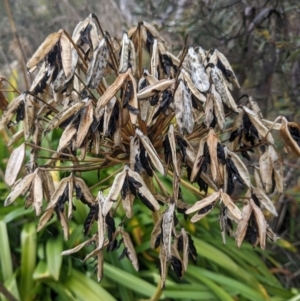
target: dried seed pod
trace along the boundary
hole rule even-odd
[[[300,156],[300,128],[299,124],[292,122],[288,122],[286,118],[282,116],[280,131],[280,135],[286,147],[288,152],[290,152],[293,156],[298,157]]]
[[[191,70],[191,77],[193,82],[197,89],[201,92],[205,92],[209,89],[210,85],[209,80],[204,68],[203,64],[200,62],[199,57],[195,51],[191,46],[188,50],[188,60],[189,66]]]
[[[148,137],[146,136],[137,128],[136,130],[136,134],[140,139],[141,142],[148,154],[151,160],[151,161],[157,170],[163,175],[164,175],[164,168],[160,159],[156,151]]]
[[[219,199],[221,195],[220,192],[215,192],[210,195],[206,197],[201,200],[196,202],[193,206],[186,210],[185,213],[188,214],[193,213],[197,211],[199,212],[201,209],[205,208],[210,205],[214,203]]]
[[[277,191],[280,193],[284,192],[283,191],[283,166],[281,157],[277,153],[272,145],[269,145],[268,148],[269,148],[269,152],[272,163],[273,171],[274,175],[274,179]]]
[[[56,32],[49,35],[39,47],[28,62],[26,66],[27,66],[27,70],[31,73],[33,68],[37,65],[46,57],[59,41],[62,35],[62,31],[58,31],[60,32]]]
[[[251,215],[253,210],[253,209],[249,202],[248,204],[244,205],[241,212],[242,218],[239,220],[235,236],[235,240],[238,247],[239,249],[246,235],[247,230],[249,221]]]
[[[22,93],[17,97],[12,100],[9,104],[1,117],[0,122],[0,130],[1,132],[4,128],[6,126],[10,123],[12,119],[15,114],[24,103],[25,97],[25,93]],[[18,119],[17,117],[17,121],[18,123]]]
[[[191,95],[188,90],[183,81],[179,79],[179,84],[175,92],[174,97],[175,113],[176,119],[180,133],[183,134],[188,133],[188,134],[192,133],[194,125],[194,118],[192,112],[192,104]]]
[[[247,168],[240,158],[233,152],[227,150],[227,154],[230,159],[231,159],[237,170],[245,185],[249,188],[251,187],[251,183],[249,173]]]
[[[259,238],[259,242],[261,249],[265,250],[266,233],[267,229],[267,225],[263,214],[261,210],[255,203],[252,199],[250,199],[250,203],[253,209],[253,212],[255,217],[258,230]]]
[[[122,235],[124,245],[126,249],[126,254],[131,262],[136,271],[140,270],[139,269],[139,267],[137,255],[134,247],[129,234],[126,231],[122,230],[121,231],[121,237]]]
[[[273,176],[272,178],[273,173],[272,160],[270,155],[269,148],[267,148],[264,153],[260,156],[259,160],[260,170],[261,179],[266,193],[270,193],[272,189],[273,185]]]
[[[174,84],[175,80],[173,79],[161,79],[163,80],[159,80],[158,82],[151,85],[149,85],[144,88],[137,93],[137,99],[140,100],[146,99],[151,97],[158,93],[163,91],[167,89]]]
[[[123,33],[122,44],[122,48],[120,60],[119,73],[123,73],[126,72],[129,67],[129,58],[130,54],[129,45],[129,41],[130,41],[128,37],[127,33]]]
[[[279,216],[278,215],[277,211],[274,205],[267,195],[266,195],[262,189],[257,188],[253,186],[252,187],[252,192],[259,201],[261,205],[265,208],[271,213],[275,216]]]
[[[23,143],[12,152],[6,167],[4,179],[5,182],[8,186],[12,186],[15,182],[20,171],[22,167],[25,156],[25,144]]]
[[[35,176],[35,173],[32,173],[27,175],[15,183],[15,184],[12,188],[10,193],[7,197],[4,203],[4,206],[7,206],[14,202],[15,199],[22,194],[26,193],[33,181]]]
[[[36,213],[36,216],[38,216],[42,213],[41,212],[43,201],[43,189],[42,180],[39,175],[38,172],[38,168],[35,172],[35,176],[32,183],[31,189],[33,192],[33,207]]]
[[[84,140],[89,132],[89,130],[93,122],[93,118],[94,112],[93,105],[91,100],[88,100],[85,106],[82,108],[80,116],[80,122],[78,128],[76,137],[76,141],[75,145],[76,149],[80,148]]]
[[[99,84],[102,80],[105,75],[106,70],[109,56],[109,51],[106,40],[103,38],[93,53],[93,55],[92,59],[89,64],[86,77],[86,85],[91,88],[96,89]]]
[[[56,128],[61,124],[72,116],[76,114],[83,106],[85,106],[88,99],[86,99],[84,100],[79,102],[75,102],[73,103],[68,107],[64,110],[59,113],[51,120],[46,128],[44,133],[45,135],[52,131]]]
[[[175,203],[173,202],[168,205],[168,209],[163,213],[162,224],[162,234],[163,232],[162,239],[161,252],[163,252],[166,256],[167,261],[171,259],[171,245],[172,231],[174,224],[174,215]]]
[[[225,193],[221,192],[220,197],[225,206],[226,206],[231,213],[235,220],[239,221],[242,217],[241,211],[240,210],[234,203],[230,197],[230,196]]]
[[[235,112],[238,112],[236,104],[231,94],[228,89],[224,80],[223,75],[220,69],[216,66],[212,66],[210,74],[212,81],[215,86],[216,90],[220,95],[223,102],[228,108]]]

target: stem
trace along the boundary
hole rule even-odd
[[[5,298],[9,301],[18,301],[7,289],[3,284],[4,283],[0,282],[0,293],[2,293]]]

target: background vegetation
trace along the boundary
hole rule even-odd
[[[0,35],[0,72],[16,85],[19,90],[24,90],[31,79],[22,74],[22,66],[48,34],[62,27],[71,32],[77,23],[93,11],[98,15],[103,27],[114,37],[140,20],[154,22],[158,29],[163,29],[164,36],[177,50],[182,47],[185,36],[189,36],[188,43],[208,49],[214,47],[225,53],[234,68],[243,89],[234,93],[235,99],[246,93],[251,95],[258,101],[264,116],[271,118],[283,114],[291,120],[299,121],[299,112],[297,108],[300,102],[299,6],[298,1],[285,0],[281,1],[199,1],[140,1],[136,0],[104,1],[52,1],[30,0],[25,4],[20,1],[8,1],[15,23],[17,36],[23,49],[22,53],[12,29],[4,1],[0,2],[0,22],[2,29]],[[159,280],[157,265],[157,253],[150,249],[149,241],[153,222],[145,207],[135,203],[135,214],[127,229],[131,234],[137,247],[141,271],[136,273],[127,259],[118,260],[121,251],[106,254],[104,270],[105,276],[100,284],[96,283],[94,264],[92,260],[86,263],[81,261],[90,250],[89,246],[72,257],[60,257],[61,251],[73,247],[83,241],[83,225],[86,208],[77,204],[69,241],[63,241],[59,224],[55,221],[41,233],[36,233],[37,220],[31,209],[25,210],[22,198],[12,206],[4,208],[3,202],[9,190],[1,180],[0,213],[0,280],[10,293],[5,297],[10,300],[45,300],[122,300],[155,299],[156,286]],[[300,293],[297,289],[300,285],[300,259],[297,250],[299,243],[299,161],[289,159],[289,163],[284,163],[286,190],[279,198],[274,198],[279,216],[268,221],[281,238],[276,244],[268,243],[268,251],[262,252],[245,243],[240,250],[236,249],[233,239],[228,239],[227,244],[223,245],[219,230],[218,213],[213,213],[195,225],[185,224],[193,234],[198,254],[197,264],[190,265],[184,279],[180,281],[170,272],[166,288],[160,300],[300,300]],[[8,139],[3,131],[0,146],[0,170],[2,179],[6,161],[12,149],[5,147]],[[86,173],[82,175],[88,184],[94,182],[97,173]],[[198,198],[188,190],[183,190],[184,197],[192,203]],[[6,97],[11,100],[15,95],[5,92]],[[54,136],[51,140],[56,144],[59,138]]]

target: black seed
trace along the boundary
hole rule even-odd
[[[111,240],[109,244],[107,247],[107,252],[113,251],[117,249],[118,243],[118,242],[115,238],[112,242]]]
[[[241,134],[242,130],[243,129],[239,128],[238,129],[232,132],[230,136],[229,141],[230,142],[234,141],[236,137],[237,137]]]
[[[186,141],[179,136],[177,134],[175,137],[180,150],[183,157],[183,161],[185,164],[186,160],[186,149],[188,145]]]
[[[127,248],[125,247],[122,252],[118,258],[118,260],[122,260],[126,255],[127,257]]]
[[[241,185],[245,185],[245,184],[238,171],[238,170],[231,159],[229,158],[227,158],[227,168],[229,172],[229,169],[231,173],[236,177],[238,181]]]
[[[107,133],[103,133],[111,137],[113,136],[117,128],[118,121],[119,117],[119,106],[118,102],[116,102],[112,112],[111,117],[109,121]]]
[[[123,201],[125,199],[129,189],[129,185],[127,177],[126,177],[122,187],[121,190],[121,197]]]
[[[25,106],[23,100],[19,105],[17,109],[16,116],[16,121],[17,123],[22,120],[24,120],[25,114]]]
[[[226,164],[226,159],[225,155],[224,148],[219,142],[217,145],[217,156],[221,163],[224,165]]]
[[[144,147],[141,142],[140,147],[140,160],[143,167],[146,171],[148,176],[152,177],[153,175],[153,170],[150,164],[150,161],[147,155],[146,156],[146,151]]]
[[[298,145],[299,147],[300,145],[300,132],[299,128],[298,128],[294,126],[288,126],[288,129],[292,137],[296,142]]]
[[[249,161],[251,160],[251,158],[248,153],[247,151],[243,151],[242,150],[241,155]]]
[[[162,237],[162,234],[161,233],[157,235],[159,236],[156,237],[154,248],[155,246],[155,249],[159,247]]]
[[[154,38],[152,34],[147,30],[146,29],[147,36],[146,47],[149,53],[151,52],[151,48],[154,42]]]
[[[171,265],[177,277],[180,278],[182,277],[182,263],[179,259],[174,256],[172,256],[171,259]]]
[[[135,115],[138,115],[139,114],[139,110],[135,108],[129,104],[127,104],[127,108],[129,111],[130,112]]]
[[[168,166],[172,161],[172,156],[171,147],[169,141],[169,139],[167,135],[165,135],[165,137],[163,141],[163,145],[164,153],[165,162]]]
[[[137,195],[143,203],[145,205],[153,212],[155,212],[154,206],[152,205],[144,195],[138,192],[137,191]]]
[[[204,214],[208,212],[213,209],[213,204],[211,204],[201,209],[196,213],[198,214]]]
[[[85,220],[84,225],[84,235],[88,235],[89,232],[91,228],[94,221],[98,219],[98,212],[99,208],[98,204],[95,204],[90,207],[90,210]]]
[[[147,82],[145,78],[141,83],[139,89],[140,90],[141,90],[147,86]]]
[[[156,94],[150,98],[150,102],[149,100],[151,106],[155,106],[158,102],[159,98],[158,94]]]
[[[260,202],[256,195],[252,193],[251,196],[251,197],[256,205],[259,207],[260,207]]]
[[[89,24],[86,28],[80,31],[81,46],[83,44],[87,44],[91,46],[92,44],[90,38],[90,32],[92,28],[92,25]]]
[[[134,179],[133,177],[129,176],[128,177],[129,184],[130,183],[135,187],[133,188],[138,189],[142,187],[142,184]]]

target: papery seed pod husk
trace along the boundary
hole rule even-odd
[[[215,133],[213,129],[210,129],[206,140],[210,157],[210,166],[213,180],[216,181],[219,175],[219,170],[220,168],[217,153],[217,145],[219,142],[219,140]]]
[[[148,156],[150,157],[151,161],[157,170],[163,175],[165,174],[164,168],[162,163],[158,155],[149,138],[142,133],[137,127],[136,129],[136,133],[140,139],[140,140],[144,147],[147,152]]]
[[[234,203],[230,197],[230,196],[225,193],[221,192],[221,198],[224,204],[228,209],[234,217],[236,220],[240,220],[242,217],[241,211],[240,210]]]
[[[66,128],[63,132],[60,138],[59,143],[57,150],[59,152],[60,152],[69,145],[71,141],[75,136],[77,132],[77,131],[76,127],[75,127],[70,124],[70,125],[66,127]]]
[[[61,57],[62,65],[64,72],[66,78],[68,78],[70,76],[71,72],[72,61],[71,48],[71,43],[67,37],[63,32],[60,38],[61,53]]]
[[[39,47],[28,62],[26,66],[28,71],[31,73],[33,68],[43,60],[49,53],[58,42],[60,40],[62,33],[63,32],[57,32],[50,34]]]
[[[46,211],[50,209],[55,207],[56,206],[59,199],[64,193],[69,181],[71,180],[71,176],[68,177],[64,178],[63,177],[59,183],[51,197],[51,199],[46,208]]]
[[[88,245],[92,242],[96,240],[95,239],[97,235],[95,233],[91,238],[87,240],[73,248],[68,250],[63,251],[61,254],[62,256],[69,255],[70,255],[79,251],[84,247],[87,245]]]
[[[104,110],[103,130],[103,134],[106,136],[108,135],[109,127],[110,120],[115,106],[116,106],[116,97],[113,97],[108,103],[105,107]]]
[[[162,231],[163,235],[161,248],[166,256],[166,260],[169,261],[171,258],[171,247],[172,231],[174,224],[174,215],[175,203],[173,202],[168,205],[168,209],[163,213],[162,224]]]
[[[213,99],[214,109],[214,113],[217,119],[217,122],[219,127],[221,131],[223,131],[226,125],[225,115],[224,111],[224,107],[222,103],[222,100],[219,94],[215,89],[215,85],[211,85],[211,92]]]
[[[38,232],[45,227],[45,226],[52,217],[54,213],[55,208],[54,207],[50,208],[51,209],[45,211],[43,215],[40,217],[39,222],[37,228],[37,232]]]
[[[97,255],[97,281],[100,282],[102,280],[103,276],[103,272],[104,256],[102,249]]]
[[[131,73],[128,74],[129,78],[130,82],[131,80],[133,90],[130,98],[128,102],[127,108],[128,108],[131,122],[134,126],[136,124],[137,120],[137,115],[139,114],[138,107],[137,92],[136,94],[137,88],[136,82],[135,80]]]
[[[202,158],[204,154],[204,144],[206,143],[206,139],[201,139],[199,143],[199,145],[198,149],[197,154],[194,160],[192,160],[193,164],[192,170],[191,172],[190,181],[193,182],[194,182],[197,175],[201,166]]]
[[[108,49],[106,40],[103,38],[93,53],[93,55],[92,59],[89,64],[88,71],[87,69],[86,82],[87,86],[94,89],[98,86],[102,79],[105,75],[105,71],[107,67],[107,64],[109,56],[109,49]]]
[[[213,66],[215,67],[211,68],[211,73],[210,73],[212,81],[215,86],[216,90],[220,95],[223,102],[228,108],[235,112],[238,112],[236,104],[230,92],[227,87],[221,71],[217,66]]]
[[[171,124],[170,124],[168,132],[168,139],[170,144],[172,160],[173,167],[177,177],[179,177],[180,174],[179,171],[177,164],[176,146],[175,135],[174,130],[174,126]]]
[[[274,233],[268,224],[267,225],[266,234],[268,239],[270,239],[272,241],[276,242],[280,237]]]
[[[98,243],[97,245],[100,250],[104,245],[105,239],[105,237],[106,226],[105,219],[103,213],[104,206],[105,202],[105,198],[102,193],[103,192],[99,191],[98,194],[96,201],[98,201],[98,222],[97,220],[98,226]]]
[[[174,79],[162,79],[158,81],[158,82],[151,85],[149,85],[144,88],[137,93],[137,99],[140,100],[146,99],[151,97],[158,93],[163,91],[167,89],[173,85],[175,81]]]
[[[100,41],[96,23],[94,21],[93,16],[91,13],[89,16],[89,24],[91,27],[90,33],[90,37],[92,44],[93,49],[94,51],[97,47]]]
[[[68,184],[68,215],[68,219],[71,219],[73,214],[73,196],[74,182],[72,177]]]
[[[85,106],[82,110],[80,118],[80,123],[77,131],[76,140],[76,149],[80,147],[82,147],[81,146],[89,131],[90,127],[93,122],[93,115],[94,111],[92,101],[90,100],[88,100],[86,105]]]
[[[249,118],[252,124],[254,125],[258,132],[260,138],[262,139],[266,137],[268,142],[272,144],[274,144],[274,140],[271,134],[266,126],[265,126],[260,118],[257,113],[249,109],[248,107],[244,106],[243,107],[244,111],[245,111]],[[267,138],[266,136],[267,134]]]
[[[249,188],[251,187],[251,183],[249,173],[247,168],[241,159],[235,153],[228,150],[227,149],[227,154],[234,164],[238,171],[240,176],[247,187]]]
[[[192,81],[188,72],[183,69],[182,68],[181,73],[188,87],[191,92],[201,103],[205,103],[206,102],[206,98],[205,95],[200,92],[196,87]]]
[[[102,96],[98,99],[97,104],[96,111],[99,112],[100,112],[101,109],[105,107],[105,106],[116,94],[120,89],[122,86],[126,81],[128,77],[128,73],[130,69],[126,71],[128,72],[122,73],[120,73],[116,79],[107,89]]]
[[[37,171],[36,170],[35,175],[32,185],[33,185],[33,193],[34,199],[33,206],[36,213],[36,216],[39,216],[41,213],[43,202],[43,189],[42,180]]]
[[[153,195],[147,187],[141,176],[136,172],[132,171],[131,169],[127,168],[128,175],[131,177],[141,185],[138,189],[139,194],[147,200],[152,206],[155,211],[158,211],[160,207]]]
[[[292,122],[288,122],[286,118],[282,116],[280,131],[280,135],[283,141],[285,146],[287,149],[293,156],[298,157],[300,156],[300,148],[299,141],[297,144],[297,141],[292,137],[291,133],[291,129],[293,128],[297,130],[299,134],[300,132],[300,126],[296,123]],[[298,133],[298,138],[299,138],[298,142],[300,139],[300,137]]]
[[[275,216],[279,216],[278,215],[277,211],[273,203],[270,199],[264,192],[264,191],[260,189],[253,186],[252,187],[252,192],[257,198],[266,210],[267,210]]]
[[[7,148],[8,147],[17,142],[22,138],[24,137],[24,129],[23,129],[19,131],[14,134],[11,138],[7,144]]]
[[[217,192],[215,192],[199,201],[193,204],[193,206],[188,209],[187,209],[185,213],[188,214],[193,213],[202,209],[216,202],[220,197],[221,196],[219,191]]]
[[[50,172],[46,170],[42,171],[40,170],[38,171],[41,178],[42,179],[43,189],[44,194],[47,201],[50,202],[51,197],[53,194],[55,190],[55,188],[54,184],[53,179]]]
[[[259,243],[262,250],[266,249],[265,248],[265,246],[266,236],[267,226],[264,215],[263,214],[261,210],[255,203],[252,199],[250,199],[250,203],[253,209],[253,211],[255,218],[258,230],[259,238]]]
[[[28,140],[32,135],[34,131],[35,127],[36,113],[36,109],[34,99],[34,97],[28,94],[27,94],[24,102],[25,106],[24,111],[25,109],[25,116],[23,124],[24,130],[24,136],[25,140]]]
[[[4,112],[3,113],[0,120],[0,131],[4,129],[5,125],[6,127],[12,119],[19,107],[25,99],[25,95],[26,94],[22,93],[11,101]]]
[[[247,231],[249,220],[253,210],[249,202],[248,204],[244,205],[241,212],[242,216],[238,223],[235,236],[235,240],[238,248],[240,248],[243,241],[245,237]]]
[[[117,174],[111,187],[108,195],[107,195],[105,203],[103,207],[103,214],[105,217],[110,210],[112,206],[114,201],[116,201],[119,194],[122,188],[126,175],[127,175],[126,168],[123,171]]]
[[[192,47],[190,47],[188,51],[188,61],[191,71],[191,78],[194,84],[198,90],[202,92],[206,92],[209,89],[210,85],[209,80],[204,68],[203,64],[200,62],[199,57],[196,53]]]
[[[84,202],[82,198],[81,200],[89,206],[91,206],[95,204],[95,199],[93,195],[91,193],[84,180],[80,178],[76,177],[74,177],[74,185],[77,187],[79,187],[83,196],[84,200]]]
[[[216,49],[215,49],[218,59],[220,60],[222,64],[225,68],[224,73],[225,71],[226,77],[226,78],[228,81],[236,86],[236,88],[240,89],[240,84],[239,86],[238,80],[229,62],[225,56],[221,52]]]
[[[123,33],[122,44],[122,49],[120,58],[119,73],[123,73],[126,72],[129,66],[129,41],[130,41],[128,37],[127,33]]]
[[[273,181],[272,176],[273,172],[272,161],[269,150],[269,148],[266,148],[265,152],[261,155],[259,159],[260,171],[261,178],[264,188],[265,192],[267,193],[271,192],[273,185]]]
[[[56,115],[55,116],[49,123],[44,133],[45,135],[52,131],[69,118],[77,113],[86,103],[88,99],[85,99],[85,100],[78,102],[73,103],[68,107],[67,108]]]
[[[209,93],[207,97],[207,99],[205,103],[205,118],[204,122],[207,128],[213,127],[215,126],[211,126],[212,123],[215,118],[214,109],[214,102],[212,94]]]
[[[9,186],[11,186],[14,184],[21,169],[24,161],[25,155],[25,145],[24,143],[15,149],[14,149],[10,156],[9,160],[6,166],[4,179],[5,183]]]
[[[12,188],[11,191],[5,200],[4,205],[5,206],[7,206],[14,202],[15,199],[22,194],[24,194],[29,188],[35,176],[35,173],[31,173],[22,178],[23,179],[18,180]]]
[[[256,187],[262,190],[264,190],[264,189],[260,173],[260,168],[256,166],[254,166],[254,177],[256,185]]]
[[[88,16],[85,20],[81,21],[78,23],[77,24],[73,31],[72,38],[75,44],[78,44],[80,40],[81,36],[81,32],[85,30],[88,25],[89,25],[90,19]]]
[[[182,257],[183,267],[184,271],[187,271],[188,264],[189,246],[189,240],[188,235],[183,227],[180,234],[182,238],[182,246],[183,244],[182,253]]]
[[[157,72],[159,65],[159,56],[157,43],[157,39],[154,39],[153,41],[152,48],[152,52],[150,64],[151,68],[150,66],[151,75],[157,78],[158,76],[158,70]]]
[[[127,255],[129,259],[132,263],[132,264],[136,271],[140,270],[139,269],[139,267],[138,258],[136,252],[129,234],[126,231],[122,230],[121,229],[121,233],[123,240],[124,245],[127,250]]]
[[[268,146],[269,150],[269,153],[271,158],[274,175],[275,185],[276,183],[276,188],[279,193],[282,193],[283,191],[283,167],[282,160],[279,154],[277,153],[272,145],[270,145]]]
[[[58,212],[59,218],[63,231],[64,240],[67,241],[69,237],[69,228],[66,217],[64,212],[62,212],[59,210]]]
[[[156,222],[151,233],[151,236],[150,245],[152,249],[156,249],[158,247],[157,244],[158,243],[157,241],[159,240],[159,244],[160,246],[162,235],[161,236],[162,231],[162,227],[163,213],[158,220]]]
[[[175,112],[176,120],[179,130],[181,134],[185,134],[187,132],[188,134],[192,133],[194,124],[194,118],[192,112],[192,104],[191,95],[182,80],[179,80],[179,84],[175,92],[174,97]]]

